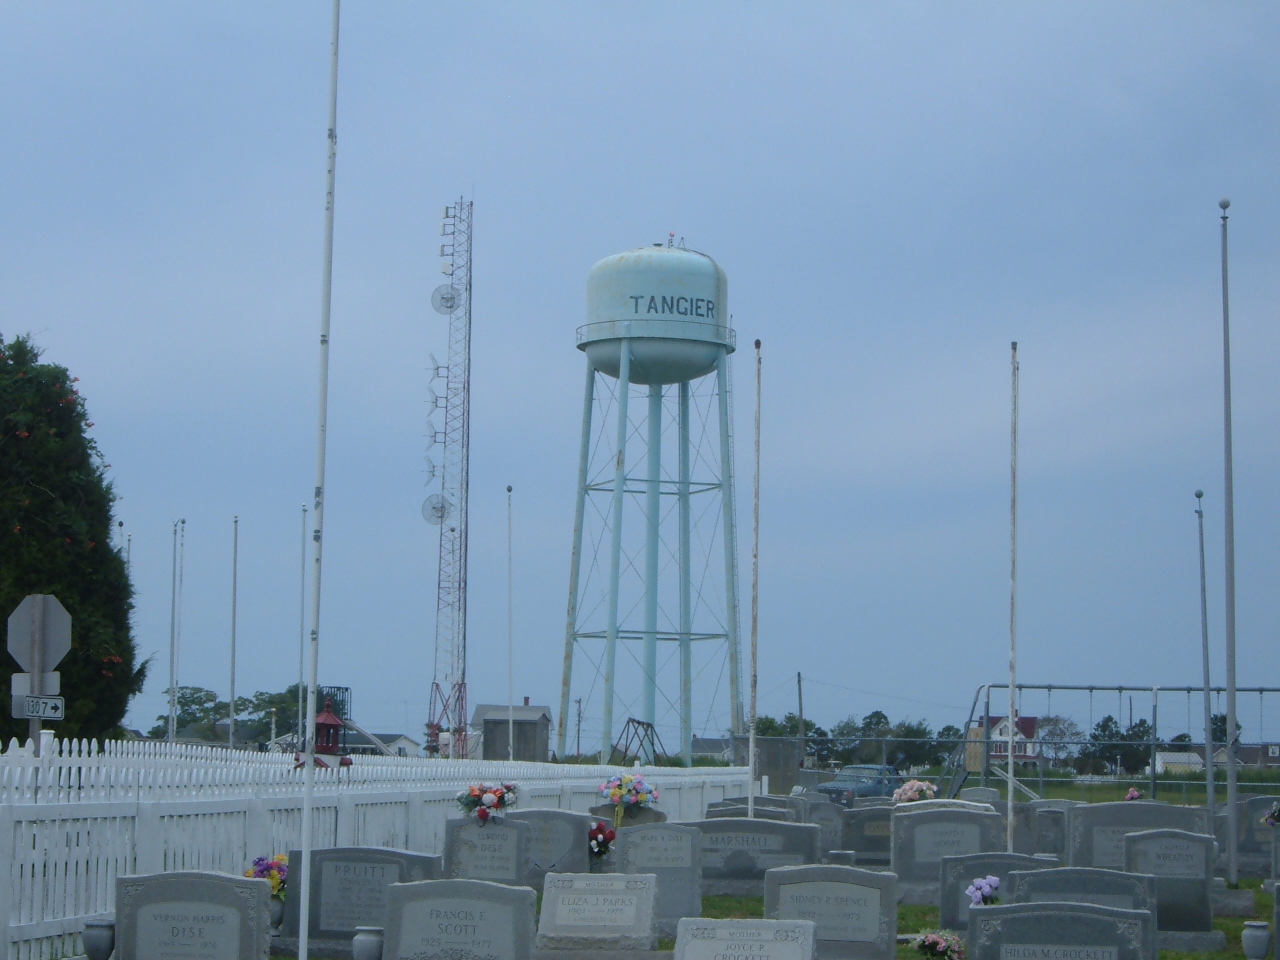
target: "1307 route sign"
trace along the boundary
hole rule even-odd
[[[64,718],[65,708],[65,699],[59,696],[18,696],[13,698],[13,716],[18,719],[45,719],[59,721]]]

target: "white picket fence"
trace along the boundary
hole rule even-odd
[[[0,865],[9,864],[9,883],[0,883],[0,916],[7,917],[7,960],[55,960],[82,955],[79,933],[86,919],[110,915],[113,911],[116,876],[186,869],[242,873],[254,857],[300,847],[303,774],[290,755],[233,751],[226,748],[149,742],[108,742],[102,750],[90,741],[54,741],[47,732],[40,758],[14,741],[0,757]],[[519,786],[519,807],[585,811],[599,800],[598,785],[618,772],[617,767],[357,756],[350,767],[316,770],[315,846],[376,846],[442,853],[445,820],[460,815],[455,793],[473,783],[509,782]],[[747,792],[746,768],[661,768],[639,769],[660,790],[660,808],[673,820],[699,819],[710,802]]]

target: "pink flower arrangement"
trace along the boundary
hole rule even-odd
[[[923,956],[932,960],[965,960],[965,943],[963,938],[956,934],[943,932],[926,932],[913,941],[912,946]]]
[[[1130,787],[1124,799],[1126,801],[1142,800],[1143,793],[1135,787]]]
[[[924,799],[933,799],[937,789],[936,785],[928,782],[917,780],[911,780],[895,790],[892,799],[897,803],[918,801]]]

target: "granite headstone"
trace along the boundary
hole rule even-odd
[[[654,874],[563,874],[553,872],[546,874],[536,942],[539,950],[653,950],[656,946],[653,911],[657,880]]]
[[[1204,808],[1184,807],[1148,801],[1120,801],[1073,806],[1067,810],[1067,841],[1066,862],[1072,866],[1089,866],[1123,870],[1125,862],[1123,837],[1128,833],[1156,829],[1175,829],[1195,833],[1209,833],[1207,812]]]
[[[821,860],[820,829],[816,825],[778,822],[754,819],[712,819],[690,823],[701,831],[701,849],[704,895],[762,896],[765,871],[774,867],[817,863]]]
[[[914,803],[895,807],[892,822],[891,870],[899,877],[905,904],[938,904],[940,867],[943,857],[999,851],[1004,845],[1003,819],[989,808],[932,807],[919,809],[923,804]]]
[[[267,880],[204,872],[186,871],[168,873],[117,877],[115,889],[116,919],[115,956],[129,960],[267,960],[270,943],[269,901],[272,887]]]
[[[701,831],[690,825],[668,823],[620,828],[610,851],[614,859],[613,867],[617,872],[627,874],[654,874],[657,878],[657,891],[654,903],[655,925],[660,936],[673,937],[679,918],[700,916],[702,911],[702,888]]]
[[[815,924],[806,920],[727,920],[684,918],[679,921],[673,960],[813,960],[815,953]]]
[[[893,960],[896,952],[897,916],[897,878],[891,873],[870,871],[848,866],[818,865],[773,868],[765,873],[764,911],[766,918],[784,920],[811,920],[816,924],[817,953],[819,957],[856,958],[860,960]]]
[[[536,889],[541,889],[543,879],[548,872],[571,873],[587,873],[590,868],[588,832],[597,818],[574,812],[550,809],[526,809],[507,814],[505,820],[526,824],[527,864],[524,883]]]
[[[941,862],[940,875],[940,923],[943,929],[956,930],[967,929],[971,899],[965,892],[975,878],[993,876],[1000,878],[1002,885],[1006,876],[1014,870],[1029,871],[1057,868],[1060,864],[1056,858],[1002,852],[998,851],[952,857],[944,857]]]
[[[1156,950],[1149,912],[1128,910],[1073,902],[1039,902],[976,906],[971,910],[966,953],[968,960],[1156,960]]]
[[[528,864],[527,841],[528,828],[524,822],[505,818],[484,823],[473,818],[446,820],[444,871],[445,878],[482,880],[524,886]]]
[[[389,891],[382,960],[532,960],[534,946],[536,893],[531,888],[477,880],[452,879],[392,885]]]
[[[820,839],[821,849],[824,855],[831,850],[841,849],[843,829],[842,816],[845,812],[844,808],[834,803],[823,801],[810,801],[804,822],[815,824],[820,827]]]
[[[842,815],[843,832],[842,849],[857,851],[859,862],[890,862],[893,807],[886,805],[858,807],[845,810]]]
[[[388,886],[392,883],[440,879],[442,871],[442,857],[384,848],[348,847],[312,850],[310,896],[310,937],[317,939],[350,940],[358,926],[381,926],[386,911]],[[282,933],[286,937],[298,937],[301,897],[286,897]],[[289,853],[289,863],[299,872],[302,860],[301,851],[294,850]]]
[[[1157,929],[1161,931],[1208,931],[1213,929],[1212,895],[1211,891],[1217,843],[1212,836],[1165,829],[1129,833],[1124,839],[1127,872],[1154,875],[1156,884],[1157,908]]]

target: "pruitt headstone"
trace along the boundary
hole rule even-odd
[[[1067,863],[1072,866],[1089,866],[1124,870],[1124,836],[1128,833],[1156,829],[1173,829],[1196,833],[1209,833],[1207,811],[1203,808],[1181,807],[1147,801],[1120,801],[1074,806],[1067,810]]]
[[[974,907],[971,912],[966,955],[969,960],[1156,960],[1155,938],[1147,940],[1149,913],[1080,903],[1047,902],[1007,904]]]
[[[897,915],[897,879],[892,873],[876,872],[846,866],[821,865],[773,868],[765,873],[765,918],[783,920],[810,920],[814,922],[818,956],[862,960],[893,960],[896,952]]]
[[[1211,835],[1161,829],[1127,834],[1125,838],[1126,870],[1133,873],[1149,874],[1155,876],[1157,903],[1157,929],[1161,931],[1208,931],[1213,929],[1212,892],[1213,871],[1216,854],[1216,841]]]
[[[660,936],[674,936],[679,918],[700,916],[702,911],[702,886],[701,831],[690,825],[668,823],[621,828],[610,851],[614,856],[614,869],[621,874],[654,874],[657,878],[657,891],[654,903],[655,926]]]
[[[385,915],[388,886],[393,883],[440,879],[442,870],[442,857],[384,848],[352,847],[312,850],[310,896],[310,936],[319,939],[350,940],[358,926],[381,926]],[[298,937],[301,897],[286,897],[282,934],[287,937]],[[302,852],[290,851],[290,864],[300,871]]]
[[[527,866],[524,883],[539,890],[547,872],[574,873],[588,873],[590,868],[588,832],[597,819],[579,813],[548,809],[529,809],[506,814],[506,820],[526,824]]]
[[[483,823],[473,818],[447,820],[444,859],[444,874],[447,879],[469,879],[523,885],[527,869],[527,826],[522,822],[506,818]]]
[[[765,871],[774,867],[817,863],[821,860],[820,829],[816,825],[779,822],[754,819],[711,819],[691,823],[701,831],[701,849],[704,895],[762,896]]]
[[[843,832],[842,849],[856,851],[859,862],[874,862],[889,863],[891,847],[893,807],[886,805],[847,808],[842,815]]]
[[[918,809],[923,804],[915,803],[895,808],[892,821],[891,865],[903,888],[903,903],[934,904],[938,902],[940,869],[943,857],[1000,851],[1004,845],[1003,819],[989,808],[935,807]]]
[[[812,960],[815,956],[815,924],[806,920],[719,920],[696,918],[684,918],[679,921],[673,960]]]
[[[267,880],[201,872],[177,872],[160,874],[116,877],[116,956],[133,960],[267,960],[270,942],[269,902],[271,887]]]
[[[539,949],[577,950],[653,950],[656,946],[653,911],[657,880],[654,874],[568,874],[548,873],[545,879],[536,943]]]
[[[393,885],[389,890],[382,960],[532,960],[534,946],[536,893],[530,888],[483,881],[462,879],[419,882]]]
[[[1015,853],[993,852],[954,857],[944,857],[941,862],[940,879],[940,923],[943,929],[956,930],[967,929],[971,899],[965,892],[975,878],[993,876],[1000,878],[1002,889],[1007,875],[1015,870],[1030,871],[1056,868],[1059,864],[1056,858],[1034,856]]]

